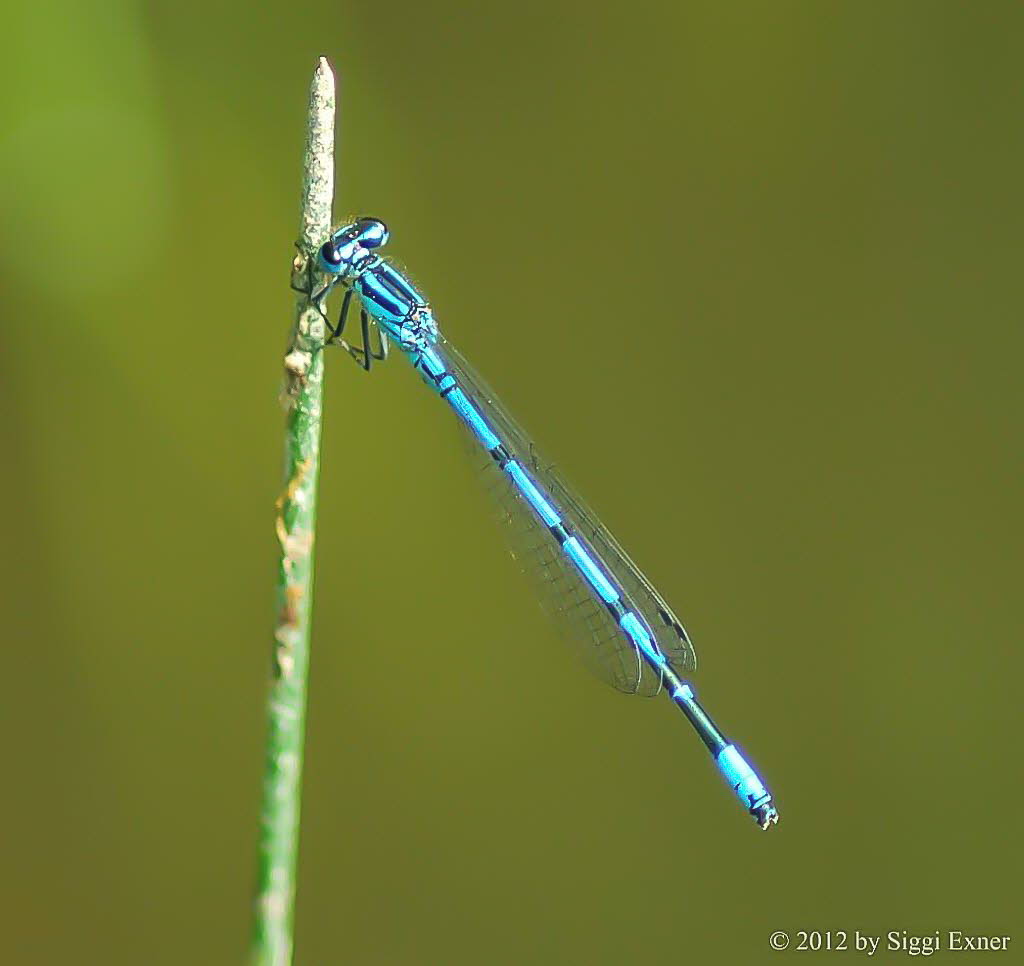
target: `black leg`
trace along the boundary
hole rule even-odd
[[[353,289],[347,289],[344,297],[336,326],[332,328],[328,319],[327,323],[330,334],[324,345],[330,345],[339,342],[346,323],[351,300],[353,293]]]
[[[364,309],[360,313],[361,318],[362,346],[354,346],[346,340],[339,337],[345,325],[351,291],[350,289],[346,294],[345,304],[343,305],[338,327],[324,345],[337,344],[346,350],[349,354],[364,370],[369,371],[374,354],[368,350],[369,329],[369,319]]]
[[[299,252],[305,263],[304,273],[306,277],[306,285],[295,285],[294,274],[290,283],[292,290],[308,296],[311,302],[317,305],[318,310],[323,314],[322,301],[332,289],[338,279],[331,277],[318,291],[314,292],[313,281],[317,273],[315,257],[308,256],[300,243],[295,241],[295,247]]]
[[[347,346],[351,355],[362,367],[365,371],[369,371],[374,357],[369,348],[369,319],[365,309],[361,309],[360,314],[362,347]]]
[[[331,330],[330,321],[324,307],[323,301],[332,289],[335,283],[332,281],[325,284],[316,292],[313,291],[311,281],[306,285],[296,285],[294,280],[289,284],[293,290],[301,294],[306,295],[309,301],[324,319],[328,329]]]
[[[295,285],[294,270],[290,286],[293,290],[301,294],[310,295],[312,291],[311,259],[309,259],[300,243],[296,240],[295,247],[300,254],[296,258],[296,262],[300,256],[304,263],[303,273],[306,279],[306,284],[303,286]]]
[[[389,353],[390,341],[386,332],[380,328],[379,323],[376,327],[378,338],[378,351],[374,354],[374,358],[383,361],[387,359]]]
[[[367,356],[367,363],[364,368],[369,369],[369,359],[374,359],[382,361],[387,358],[389,347],[386,334],[378,324],[374,326],[377,336],[378,347],[374,351],[370,346],[370,321],[364,308],[361,313],[363,344],[364,352]]]
[[[377,325],[375,326],[377,334],[377,349],[371,348],[371,338],[370,334],[371,320],[365,310],[360,311],[361,324],[362,346],[353,346],[344,339],[338,340],[340,344],[364,370],[370,371],[373,359],[384,361],[389,354],[390,342],[385,332]]]
[[[323,306],[323,302],[333,289],[337,281],[332,279],[324,284],[319,290],[310,294],[310,300],[318,309],[327,321],[327,316]]]

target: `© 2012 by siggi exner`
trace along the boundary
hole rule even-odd
[[[1005,935],[993,935],[973,934],[958,930],[951,930],[922,935],[912,934],[905,930],[892,930],[886,934],[884,948],[888,951],[901,951],[913,956],[918,955],[929,956],[940,950],[955,952],[1007,951],[1012,937]],[[873,945],[869,941],[874,937],[862,936],[867,940],[866,949],[869,955],[873,955],[880,945],[877,940]]]

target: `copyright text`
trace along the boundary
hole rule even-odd
[[[929,956],[938,951],[961,952],[1006,952],[1011,944],[1011,936],[974,934],[958,930],[938,931],[927,934],[914,934],[904,930],[892,930],[883,934],[874,934],[858,930],[849,931],[839,930],[796,930],[792,931],[778,930],[769,935],[769,946],[776,951],[786,950],[819,952],[848,951],[860,952],[870,957],[881,951],[900,952],[910,956]]]

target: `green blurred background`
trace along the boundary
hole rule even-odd
[[[774,929],[1014,931],[1020,925],[1019,452],[1024,9],[1005,3],[517,3],[53,3],[8,8],[0,62],[0,284],[2,303],[5,688],[0,900],[4,963],[237,963],[247,948],[269,656],[282,440],[281,355],[293,310],[287,275],[296,231],[305,102],[316,55],[328,54],[341,78],[337,217],[369,212],[391,223],[392,253],[431,297],[442,324],[600,512],[687,622],[701,658],[697,693],[757,762],[779,798],[782,824],[762,835],[727,795],[699,743],[666,704],[619,697],[579,670],[517,575],[464,462],[455,422],[398,357],[367,377],[338,352],[329,361],[297,936],[298,964],[774,962],[767,938]]]

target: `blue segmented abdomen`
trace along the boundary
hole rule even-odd
[[[604,571],[585,541],[569,527],[558,508],[530,476],[526,468],[513,456],[449,369],[440,353],[431,347],[413,356],[413,361],[427,382],[432,385],[457,413],[479,443],[491,456],[549,532],[577,573],[604,606],[623,634],[657,673],[670,671],[668,662],[658,646],[655,636],[643,617],[629,606],[621,590]]]

